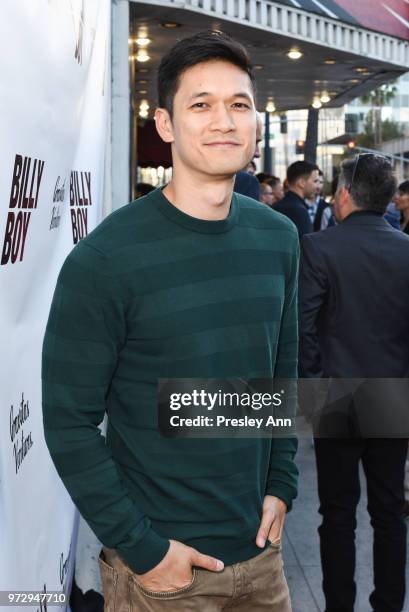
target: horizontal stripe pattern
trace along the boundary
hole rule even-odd
[[[112,214],[74,249],[66,261],[58,279],[43,346],[43,410],[46,441],[59,474],[80,511],[105,545],[116,549],[137,573],[143,573],[158,563],[167,550],[169,537],[189,543],[200,541],[204,551],[212,550],[212,539],[226,564],[255,555],[254,544],[264,494],[278,494],[290,506],[296,493],[295,440],[194,440],[161,438],[157,429],[157,378],[295,377],[297,369],[296,289],[298,242],[296,230],[288,220],[250,199],[235,195],[227,222],[197,222],[174,208],[158,190]],[[106,410],[110,419],[106,444],[98,428]]]

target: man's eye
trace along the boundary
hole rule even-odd
[[[237,108],[244,108],[248,109],[251,107],[248,104],[244,103],[237,102],[232,105]]]
[[[192,108],[205,108],[206,104],[207,103],[201,102],[199,102],[194,104],[193,103]]]

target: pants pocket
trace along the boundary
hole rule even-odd
[[[115,612],[116,604],[116,595],[118,579],[118,575],[115,569],[106,563],[103,551],[101,551],[98,561],[103,590],[104,602],[104,612]]]
[[[177,598],[181,595],[185,594],[192,590],[195,585],[196,580],[197,576],[197,570],[192,567],[192,577],[191,582],[187,585],[176,590],[172,591],[153,591],[149,590],[144,587],[138,582],[133,575],[133,582],[136,587],[140,593],[146,597],[153,599],[157,599],[161,600]]]

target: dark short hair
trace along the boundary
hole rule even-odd
[[[248,74],[255,94],[256,89],[253,69],[249,55],[243,45],[222,32],[218,31],[203,31],[191,37],[179,40],[161,60],[158,70],[157,85],[159,106],[166,109],[172,117],[174,97],[178,89],[180,77],[185,70],[199,64],[214,60],[223,60],[236,66]]]
[[[399,185],[398,190],[400,192],[404,194],[409,194],[409,180],[406,180]]]
[[[287,178],[289,185],[293,184],[300,178],[308,178],[312,173],[314,171],[319,169],[317,165],[306,161],[297,161],[290,165],[287,170]]]
[[[268,182],[271,180],[272,176],[273,175],[262,172],[260,172],[256,174],[256,177],[260,183],[260,184],[263,183]]]
[[[281,180],[280,178],[276,176],[272,176],[272,178],[268,181],[272,188],[274,189],[275,186],[281,182]]]
[[[356,206],[365,210],[369,210],[384,214],[388,205],[396,192],[397,183],[393,172],[393,168],[388,159],[380,155],[365,154],[359,156],[359,159],[355,158],[345,160],[341,166],[340,184],[348,188]]]

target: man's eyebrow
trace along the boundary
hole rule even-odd
[[[253,98],[246,92],[237,92],[231,96],[231,98],[235,98],[240,97],[245,98],[251,102],[253,101]],[[201,97],[211,96],[212,94],[209,92],[202,91],[204,92],[196,92],[192,94],[189,98],[189,100],[190,100]]]

